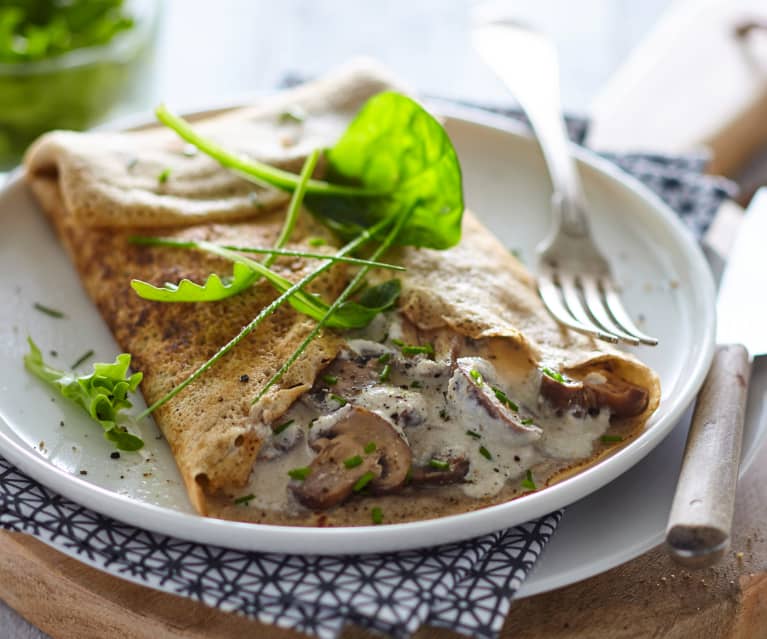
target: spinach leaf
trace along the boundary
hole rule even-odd
[[[142,373],[138,372],[128,376],[131,359],[130,355],[126,353],[118,355],[114,363],[94,363],[92,374],[79,376],[53,368],[44,362],[40,350],[31,338],[27,339],[31,351],[24,357],[25,368],[36,376],[59,391],[64,397],[74,402],[87,412],[91,418],[102,426],[105,438],[115,444],[117,448],[127,451],[134,451],[143,447],[144,442],[117,423],[119,412],[132,406],[128,398],[128,392],[135,392],[142,379]]]
[[[408,212],[408,220],[393,244],[448,249],[460,241],[464,205],[460,164],[449,137],[439,122],[411,98],[394,92],[383,92],[368,100],[337,143],[326,153],[329,164],[327,178],[332,183],[359,185],[372,191],[386,192],[386,196],[366,198],[315,193],[307,195],[306,202],[311,211],[343,237],[351,237],[382,219]]]

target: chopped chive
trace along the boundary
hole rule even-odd
[[[234,503],[237,504],[243,504],[248,505],[251,500],[255,498],[255,495],[251,493],[252,494],[245,495],[234,499]]]
[[[157,177],[158,183],[162,184],[167,182],[169,178],[171,173],[171,169],[169,168],[165,168],[164,170],[159,173]]]
[[[38,303],[34,303],[33,307],[37,310],[45,314],[58,319],[65,318],[66,316],[63,312],[43,305]]]
[[[356,467],[362,464],[363,460],[361,456],[355,455],[344,460],[344,464],[347,469],[351,469]]]
[[[411,356],[419,354],[434,355],[434,348],[432,344],[428,343],[426,345],[420,346],[412,346],[408,345],[401,347],[401,351],[403,355],[407,356]]]
[[[329,393],[329,398],[339,403],[341,407],[345,406],[348,403],[347,400],[337,394],[333,393]]]
[[[543,374],[560,383],[566,383],[567,381],[565,377],[562,374],[547,367],[543,367],[541,370]]]
[[[419,380],[413,380],[415,381],[411,382],[410,387],[413,388],[419,389],[423,387],[421,382],[417,381]]]
[[[375,475],[372,471],[368,471],[362,475],[353,486],[353,491],[358,492],[362,491],[374,478],[375,480]]]
[[[475,439],[479,439],[481,438],[481,434],[480,434],[475,431],[471,430],[467,430],[465,434]]]
[[[288,475],[294,480],[303,481],[311,474],[311,467],[298,467],[288,471]]]
[[[378,362],[382,364],[388,364],[391,358],[391,353],[385,353],[378,357]]]
[[[614,443],[623,441],[623,440],[622,436],[618,435],[612,435],[606,434],[608,435],[602,435],[600,440],[604,443]]]
[[[376,443],[372,441],[370,442],[364,446],[364,449],[363,449],[366,454],[370,454],[376,450]]]
[[[388,381],[390,377],[391,370],[391,366],[390,364],[386,364],[379,375],[379,381],[384,382]]]
[[[371,517],[373,524],[378,525],[382,524],[384,516],[381,507],[374,507],[371,511]]]
[[[309,246],[313,247],[317,247],[322,246],[326,244],[326,240],[324,238],[318,237],[310,237],[312,238],[308,238],[307,242]]]
[[[391,339],[392,343],[399,347],[402,354],[408,356],[420,354],[434,355],[434,348],[431,343],[427,343],[424,345],[408,345],[403,340],[397,339]]]
[[[292,419],[279,425],[273,428],[273,435],[277,435],[283,432],[284,431],[296,421]]]
[[[527,470],[525,479],[521,482],[521,486],[526,489],[532,490],[536,490],[537,487],[533,478],[531,470]]]
[[[296,123],[303,123],[306,117],[305,113],[299,107],[295,107],[286,110],[280,114],[279,119],[281,123],[291,122]]]
[[[328,385],[335,385],[338,381],[338,377],[333,375],[324,375],[323,377],[323,381]]]
[[[89,359],[94,355],[94,350],[90,349],[82,355],[71,365],[71,369],[75,369]]]
[[[413,470],[412,466],[408,468],[405,479],[405,485],[407,485],[411,483],[413,478]]]
[[[531,425],[534,423],[534,419],[532,418],[526,418],[522,420],[521,419],[521,424],[524,425]]]
[[[473,381],[478,385],[482,385],[483,383],[483,379],[481,374],[476,369],[472,369],[469,374]]]
[[[482,445],[479,449],[480,454],[484,457],[489,460],[492,460],[492,456],[488,449],[483,446]]]
[[[429,466],[435,469],[440,470],[445,470],[449,469],[449,463],[445,461],[437,459],[431,459],[429,462]]]
[[[518,405],[514,402],[506,395],[504,391],[496,387],[493,387],[493,391],[496,397],[499,401],[510,409],[515,412],[519,411]]]

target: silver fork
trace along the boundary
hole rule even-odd
[[[474,47],[510,90],[528,117],[536,134],[549,170],[554,190],[552,204],[554,218],[551,232],[538,246],[537,284],[539,293],[548,310],[556,320],[572,329],[609,342],[618,343],[656,345],[658,340],[640,331],[631,319],[619,297],[609,264],[597,248],[590,231],[580,180],[570,150],[560,106],[557,54],[553,44],[545,36],[509,20],[498,20],[475,25],[472,34]]]

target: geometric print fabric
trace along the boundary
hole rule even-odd
[[[449,628],[472,637],[497,637],[512,599],[562,517],[560,511],[534,522],[467,541],[422,550],[354,556],[308,556],[238,551],[181,540],[143,530],[98,514],[51,491],[25,475],[0,456],[0,528],[29,533],[72,557],[131,581],[193,599],[223,610],[238,612],[274,624],[329,639],[337,636],[348,622],[398,638],[411,636],[422,624]]]

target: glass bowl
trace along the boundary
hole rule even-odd
[[[126,12],[136,21],[133,27],[118,34],[106,45],[76,49],[62,55],[32,62],[0,63],[0,170],[11,168],[18,162],[23,152],[34,139],[47,130],[64,129],[82,130],[104,119],[115,106],[141,89],[151,61],[160,8],[157,0],[126,2]]]

